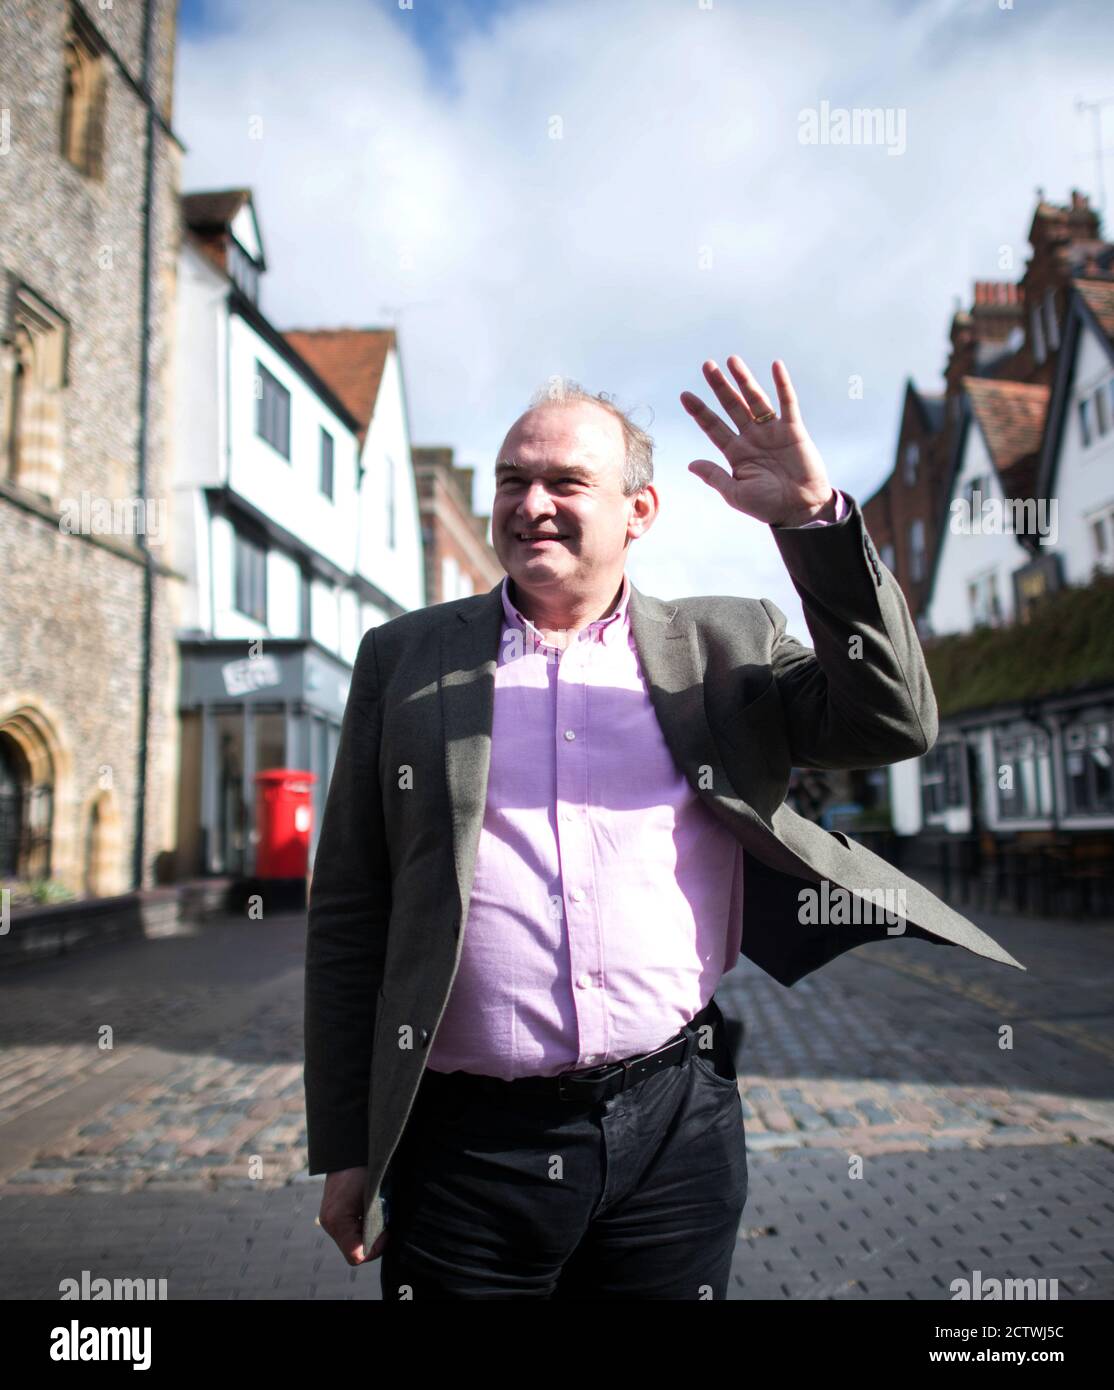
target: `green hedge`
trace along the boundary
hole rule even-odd
[[[1114,682],[1114,575],[1101,575],[1085,587],[1068,587],[1042,600],[1032,609],[1029,622],[1001,628],[984,628],[968,633],[925,640],[924,650],[941,717],[1023,699],[1067,693],[1109,680]]]

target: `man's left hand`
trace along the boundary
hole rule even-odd
[[[730,506],[772,526],[795,527],[817,519],[834,520],[836,496],[819,453],[801,421],[795,394],[785,363],[777,359],[772,366],[781,415],[759,424],[755,418],[772,410],[768,398],[749,369],[736,354],[726,360],[739,389],[732,384],[713,360],[704,362],[703,374],[737,430],[737,434],[694,393],[681,392],[681,403],[726,458],[731,472],[706,459],[691,462],[688,469],[720,492]]]

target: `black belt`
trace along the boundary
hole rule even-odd
[[[509,1080],[460,1070],[445,1074],[427,1067],[422,1078],[432,1078],[434,1086],[450,1082],[502,1094],[512,1104],[515,1097],[538,1097],[589,1105],[609,1098],[664,1068],[686,1062],[698,1045],[696,1030],[708,1023],[715,1025],[722,1022],[722,1016],[713,998],[677,1035],[653,1051],[592,1068],[569,1071],[547,1077],[522,1077]]]

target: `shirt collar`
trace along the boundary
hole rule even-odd
[[[619,601],[612,613],[589,624],[585,630],[590,634],[589,640],[597,640],[604,643],[612,643],[625,631],[628,621],[628,611],[631,587],[629,579],[624,571],[622,589]],[[537,644],[546,645],[534,624],[515,607],[510,596],[510,575],[504,577],[501,588],[502,603],[508,624],[537,634]]]

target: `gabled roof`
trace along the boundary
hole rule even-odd
[[[290,329],[282,335],[332,389],[358,423],[358,437],[361,449],[372,419],[388,355],[392,349],[397,351],[395,329],[374,329],[337,328],[333,329]]]
[[[941,517],[947,516],[966,449],[967,437],[973,423],[980,431],[1006,499],[1037,497],[1048,495],[1038,490],[1039,452],[1048,415],[1049,387],[980,377],[961,377],[960,417],[954,432],[945,482],[939,501]],[[934,597],[941,555],[950,529],[943,519],[938,526],[923,605],[927,611]]]
[[[209,241],[216,233],[231,233],[233,223],[240,213],[246,211],[258,250],[258,263],[261,269],[267,269],[261,233],[251,190],[246,187],[220,190],[208,190],[183,194],[180,201],[183,219],[186,225],[204,241]],[[245,251],[252,252],[252,247],[245,247]]]
[[[200,228],[227,227],[242,207],[251,200],[251,190],[244,188],[237,189],[212,190],[183,194],[181,199],[184,216],[190,226]]]
[[[910,377],[907,381],[907,392],[912,395],[918,410],[924,430],[928,433],[936,433],[942,427],[945,411],[945,401],[943,393],[929,394],[920,391]]]
[[[898,455],[890,471],[874,491],[861,505],[865,506],[881,496],[885,496],[888,511],[888,488],[900,469],[900,454],[904,436],[903,428],[911,400],[924,432],[928,434],[935,434],[942,428],[945,415],[945,400],[943,394],[927,394],[920,391],[911,377],[906,377],[898,439]]]
[[[1062,437],[1080,338],[1083,331],[1090,328],[1114,364],[1114,283],[1100,280],[1072,280],[1065,320],[1038,469],[1039,495],[1051,497],[1055,492]]]
[[[1046,386],[978,377],[967,376],[960,379],[970,401],[974,418],[980,429],[1006,498],[1032,497],[1036,479],[1038,453],[1046,419],[1050,388]]]

